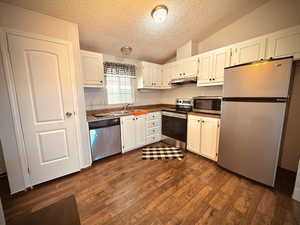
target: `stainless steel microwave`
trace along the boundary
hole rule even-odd
[[[193,110],[194,112],[198,112],[214,114],[221,114],[221,107],[222,97],[214,96],[200,96],[198,97],[194,97],[193,100]]]

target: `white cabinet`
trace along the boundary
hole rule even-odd
[[[223,48],[213,51],[212,76],[212,82],[216,84],[222,84],[224,81],[224,68],[229,66],[230,64],[230,49],[228,48]]]
[[[155,112],[147,114],[146,121],[147,119],[146,128],[146,136],[147,134],[146,140],[146,144],[151,144],[157,142],[159,142],[161,139],[161,112]]]
[[[139,84],[138,88],[157,89],[159,89],[162,85],[162,65],[146,62],[142,62],[141,65],[141,71],[140,69],[141,74],[139,76]]]
[[[138,147],[144,146],[146,143],[146,128],[145,130],[146,124],[146,116],[144,115],[140,115],[142,116],[136,116],[135,119],[135,146]]]
[[[162,73],[162,66],[157,64],[153,64],[152,67],[152,86],[155,88],[159,88],[161,87]]]
[[[146,144],[146,117],[145,115],[141,115],[139,116],[127,116],[121,117],[121,127],[122,147],[122,151],[123,153],[143,146]]]
[[[200,144],[201,126],[201,118],[194,116],[189,116],[188,119],[187,139],[187,149],[195,153],[200,154]]]
[[[216,118],[203,117],[190,115],[188,117],[188,121],[187,144],[187,149],[195,153],[215,161],[217,160],[218,151],[219,133],[220,119]]]
[[[219,119],[211,118],[207,118],[203,117],[201,123],[200,145],[200,154],[203,156],[216,161],[217,159],[218,150],[219,134],[219,124],[220,120]]]
[[[273,33],[267,37],[268,41],[268,48],[267,57],[277,58],[289,56],[293,56],[295,60],[296,59],[300,59],[300,26],[295,26],[297,27],[294,27],[277,32]]]
[[[218,85],[222,85],[224,81],[224,68],[229,66],[230,64],[230,48],[222,48],[202,54],[199,59],[200,60],[199,73],[197,81],[197,86],[207,86]]]
[[[81,60],[82,70],[84,81],[84,85],[85,87],[89,87],[100,88],[104,86],[104,75],[103,60],[103,56],[102,54],[88,51],[81,50]]]
[[[189,58],[183,59],[179,61],[175,64],[176,70],[175,75],[176,73],[176,78],[181,78],[196,77],[198,74],[199,65],[199,61],[198,56],[194,56]]]
[[[165,64],[164,66],[163,64],[162,74],[162,78],[161,87],[162,89],[166,89],[171,88],[172,72],[172,64]]]
[[[266,53],[266,38],[265,36],[253,39],[233,45],[232,48],[232,54],[231,65],[235,65],[247,63],[260,60],[265,59]]]
[[[205,53],[200,56],[200,62],[199,73],[197,81],[197,86],[205,86],[205,85],[210,83],[211,81],[212,72],[213,54],[210,52],[206,53]]]

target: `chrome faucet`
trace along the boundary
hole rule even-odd
[[[128,111],[128,108],[130,104],[125,104],[123,108],[123,111]]]

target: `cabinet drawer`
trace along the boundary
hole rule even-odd
[[[159,112],[155,112],[147,114],[147,120],[149,120],[160,119],[161,117],[161,113]]]
[[[147,141],[146,139],[147,144],[156,143],[154,142],[159,142],[161,139],[161,135],[153,135],[151,136],[147,136]]]
[[[152,120],[147,122],[147,128],[160,127],[161,125],[161,120],[159,119],[155,119],[157,120]]]
[[[148,128],[147,131],[147,136],[158,135],[159,134],[160,136],[161,132],[161,127],[154,127],[152,128]]]

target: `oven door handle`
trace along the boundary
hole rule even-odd
[[[162,116],[166,116],[178,118],[187,120],[185,119],[187,119],[187,115],[183,114],[175,113],[171,112],[167,112],[163,111],[162,114]]]

